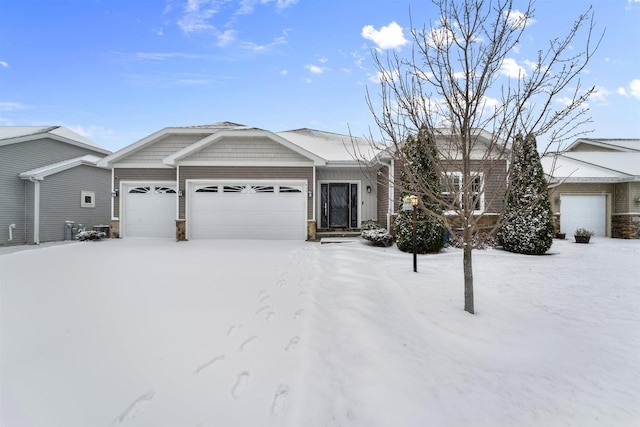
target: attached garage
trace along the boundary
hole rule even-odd
[[[123,198],[124,229],[122,231],[124,237],[144,237],[175,238],[175,225],[177,196],[175,184],[157,183],[136,183],[134,184],[123,184],[122,188]]]
[[[560,194],[560,229],[568,235],[566,236],[572,236],[576,229],[583,228],[593,231],[595,236],[602,237],[606,237],[606,223],[607,204],[606,195],[592,195]]]
[[[188,212],[187,224],[189,239],[265,239],[302,240],[306,239],[307,185],[306,181],[296,181],[263,180],[259,181],[197,181],[188,183],[188,198],[187,202]]]

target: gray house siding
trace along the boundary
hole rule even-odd
[[[113,173],[114,179],[114,189],[120,189],[120,182],[127,181],[176,181],[176,170],[172,168],[115,168]],[[113,218],[119,218],[120,201],[121,195],[118,196],[114,198],[114,209],[112,213]]]
[[[210,135],[208,134],[183,134],[181,135],[173,134],[167,136],[151,145],[135,152],[120,161],[123,163],[130,163],[161,164],[163,159],[168,156]]]
[[[183,166],[179,168],[179,189],[186,193],[185,181],[191,179],[287,179],[306,180],[309,189],[313,189],[313,167],[242,167],[220,166]],[[179,214],[181,219],[185,219],[185,197],[180,198]],[[309,198],[308,203],[308,219],[313,219],[313,198]]]
[[[360,192],[361,202],[359,207],[361,220],[364,221],[368,220],[379,221],[377,205],[377,179],[375,171],[362,167],[348,167],[350,168],[320,169],[317,170],[316,178],[317,182],[315,192],[320,193],[320,184],[324,182],[353,182],[358,181],[360,184]],[[366,191],[367,185],[371,187],[371,194]],[[318,207],[318,218],[320,207]]]
[[[64,239],[64,221],[69,220],[75,221],[76,225],[81,224],[88,229],[100,224],[109,224],[110,219],[109,212],[111,193],[109,182],[110,176],[110,171],[87,166],[79,166],[47,177],[40,185],[40,242],[58,241]],[[95,207],[81,207],[81,191],[95,192]]]
[[[103,156],[104,154],[51,139],[45,138],[40,140],[23,142],[0,146],[0,245],[33,243],[33,184],[18,178],[19,173],[58,162],[88,154]],[[9,224],[16,224],[16,228],[12,230],[13,239],[9,242]],[[49,176],[45,181],[53,177]]]

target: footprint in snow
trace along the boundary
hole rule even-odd
[[[286,402],[289,393],[289,389],[288,385],[284,384],[280,384],[273,398],[271,409],[271,414],[275,415],[279,414],[282,410]]]
[[[261,307],[254,313],[257,315],[267,310],[270,310],[271,308],[271,306],[270,305],[266,305]]]
[[[225,355],[224,354],[220,355],[219,355],[203,364],[196,369],[193,374],[193,375],[197,375],[203,370],[216,363],[225,359]]]
[[[295,320],[302,316],[302,315],[304,311],[303,309],[298,309],[294,314],[293,319],[294,317],[294,321]]]
[[[118,423],[122,423],[131,419],[135,417],[136,412],[138,411],[140,406],[153,399],[156,393],[152,390],[143,394],[133,401],[113,422],[114,424]]]
[[[230,326],[226,334],[228,336],[232,335],[235,331],[235,330],[240,328],[243,325],[239,324],[234,324]]]
[[[294,350],[299,342],[299,337],[297,336],[291,338],[288,344],[285,348],[285,351],[289,352]]]
[[[239,346],[239,350],[242,351],[243,351],[251,345],[253,341],[257,339],[257,336],[252,336],[246,340]]]
[[[250,374],[248,371],[244,371],[237,375],[236,381],[231,390],[232,396],[237,399],[245,392],[248,386]]]

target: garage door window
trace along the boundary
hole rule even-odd
[[[159,186],[154,188],[154,194],[175,194],[176,192],[173,188],[167,187]]]
[[[275,187],[273,186],[252,186],[251,188],[251,192],[254,193],[274,193],[275,191]]]
[[[131,188],[129,191],[130,194],[146,194],[150,192],[150,187],[134,187],[136,188]]]
[[[293,187],[286,186],[282,186],[279,188],[279,192],[282,193],[301,193],[302,191],[301,189]]]
[[[218,187],[216,186],[208,186],[204,187],[196,189],[196,193],[217,193],[218,191]]]

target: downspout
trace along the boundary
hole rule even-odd
[[[30,177],[29,180],[34,183],[34,237],[33,237],[35,246],[40,244],[40,181],[33,177]]]

